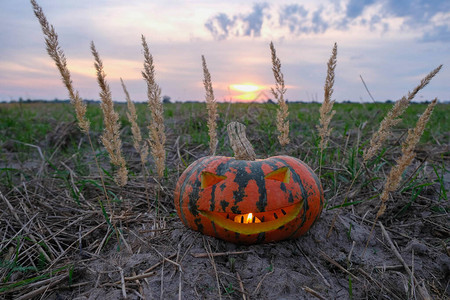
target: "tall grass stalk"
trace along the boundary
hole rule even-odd
[[[143,139],[142,138],[140,127],[138,126],[137,119],[138,119],[135,106],[131,99],[131,98],[124,82],[121,77],[121,84],[126,98],[128,111],[127,114],[128,120],[130,121],[133,140],[133,145],[140,157],[140,158],[145,185],[145,193],[149,210],[150,208],[150,201],[148,193],[148,182],[147,177],[148,171],[146,166],[146,162],[149,154],[148,149],[148,145],[146,142],[142,143]]]
[[[409,129],[407,138],[402,144],[402,156],[396,160],[396,165],[391,168],[389,175],[386,181],[382,192],[380,195],[380,207],[377,213],[365,247],[366,250],[372,236],[373,231],[379,217],[385,213],[387,206],[386,204],[389,198],[390,193],[396,191],[399,186],[402,176],[407,167],[410,165],[415,155],[414,149],[419,141],[430,118],[438,99],[434,99],[427,107],[425,111],[418,120],[414,129]]]
[[[161,90],[155,79],[155,72],[152,55],[150,53],[148,45],[144,36],[141,36],[144,53],[144,71],[142,71],[142,75],[147,85],[148,106],[151,112],[151,120],[148,127],[150,136],[149,141],[151,153],[155,161],[158,176],[161,180],[164,175],[165,165],[165,151],[164,147],[166,140],[163,113],[163,106],[161,100]]]
[[[392,127],[398,124],[401,120],[399,117],[401,116],[409,105],[410,102],[420,90],[422,90],[440,70],[443,67],[440,65],[423,78],[420,83],[413,91],[408,93],[408,95],[403,97],[395,103],[394,107],[391,109],[382,121],[378,130],[378,131],[373,134],[370,140],[370,147],[363,150],[363,159],[365,163],[378,153],[378,151],[382,146],[384,142],[391,133]]]
[[[150,145],[151,153],[156,165],[157,174],[160,181],[161,181],[164,175],[165,165],[165,157],[166,155],[164,147],[166,140],[163,113],[163,106],[161,100],[161,90],[155,79],[155,72],[152,55],[150,53],[148,45],[144,36],[141,36],[144,53],[144,71],[142,71],[142,75],[147,85],[148,106],[151,112],[151,120],[148,127],[149,131],[149,137],[148,141]],[[156,192],[156,213],[158,216],[159,210],[159,203],[162,189],[161,182],[159,182]],[[154,224],[156,227],[156,218]]]
[[[348,188],[344,198],[341,204],[341,206],[347,201],[349,193],[359,175],[360,175],[363,168],[371,158],[377,154],[387,138],[391,133],[392,127],[396,125],[401,121],[400,117],[409,105],[410,101],[414,98],[417,93],[424,88],[441,69],[443,65],[440,65],[428,74],[427,74],[415,88],[405,96],[398,100],[396,102],[393,107],[388,113],[382,121],[378,130],[372,136],[369,143],[369,147],[363,150],[363,162],[357,172]],[[334,215],[328,234],[330,237],[334,224],[334,223],[340,210],[337,210]]]
[[[279,132],[278,138],[281,145],[286,146],[290,142],[289,137],[289,122],[288,118],[289,114],[287,104],[284,98],[284,95],[286,92],[283,73],[281,71],[281,63],[279,58],[277,57],[275,48],[272,41],[270,45],[272,65],[272,70],[274,75],[275,81],[275,88],[271,87],[271,91],[278,103],[277,117],[276,119],[277,123],[277,128]]]
[[[67,61],[64,53],[59,45],[58,36],[53,26],[49,24],[45,15],[42,9],[35,0],[31,0],[35,15],[40,23],[45,39],[47,53],[54,61],[60,73],[63,83],[68,91],[70,100],[75,109],[77,119],[79,128],[89,136],[90,123],[86,116],[87,105],[82,100],[78,92],[73,88],[70,71],[67,66]]]
[[[203,83],[205,88],[206,93],[205,100],[206,98],[206,103],[208,114],[208,123],[207,123],[209,131],[209,139],[210,137],[209,143],[211,155],[215,155],[217,144],[217,134],[216,129],[217,125],[216,120],[218,116],[217,111],[217,104],[214,95],[212,84],[211,76],[206,63],[205,57],[202,54],[202,62],[204,77]]]
[[[70,72],[67,66],[67,61],[64,53],[59,45],[58,36],[53,26],[49,24],[45,15],[42,9],[35,0],[31,0],[34,12],[42,28],[45,39],[47,52],[54,61],[60,73],[63,83],[68,91],[70,100],[75,109],[77,119],[80,130],[86,134],[98,170],[105,198],[107,201],[109,206],[110,214],[113,214],[112,210],[110,200],[108,195],[100,166],[97,158],[89,131],[90,127],[90,122],[85,116],[87,107],[80,97],[78,92],[73,87]]]
[[[332,109],[335,101],[331,101],[331,98],[333,91],[335,73],[335,69],[337,60],[337,44],[335,43],[332,50],[332,54],[327,64],[327,74],[324,87],[324,100],[320,108],[320,117],[319,122],[321,123],[317,127],[321,139],[319,144],[320,152],[319,175],[320,178],[323,156],[323,152],[326,147],[332,128],[329,127],[331,120],[335,113]]]
[[[377,213],[377,218],[382,215],[383,215],[386,209],[386,203],[389,197],[389,194],[397,189],[400,183],[401,177],[405,170],[411,163],[415,155],[414,151],[415,147],[419,141],[430,118],[433,110],[437,102],[437,99],[434,99],[427,107],[425,111],[421,116],[416,124],[416,128],[408,130],[408,135],[406,139],[402,145],[402,156],[396,161],[397,163],[391,170],[387,179],[385,183],[384,188],[380,196],[381,203],[379,211]]]
[[[370,140],[369,147],[363,150],[363,162],[350,186],[348,192],[354,184],[354,182],[359,175],[363,167],[366,167],[367,162],[374,156],[376,155],[392,131],[392,127],[396,125],[401,122],[400,116],[405,112],[411,101],[419,91],[423,89],[441,69],[443,65],[440,65],[424,77],[418,85],[414,88],[412,92],[408,92],[408,94],[397,101],[392,108],[385,117],[380,124],[378,131],[373,134]],[[348,193],[347,194],[344,201],[346,201]]]
[[[126,167],[126,163],[122,153],[122,142],[120,136],[120,125],[118,113],[114,110],[114,106],[110,89],[106,79],[106,75],[104,71],[103,63],[93,42],[91,42],[91,51],[94,57],[95,61],[94,65],[97,73],[97,81],[100,87],[101,108],[104,116],[104,131],[101,137],[101,140],[110,157],[111,163],[118,168],[115,175],[115,182],[122,187],[127,184],[128,171]]]
[[[128,119],[131,124],[131,128],[133,141],[133,145],[136,150],[140,156],[140,159],[143,166],[144,167],[148,157],[149,152],[148,151],[148,143],[142,143],[143,140],[140,128],[137,122],[138,117],[137,116],[135,105],[132,101],[128,91],[124,82],[121,77],[121,84],[126,98],[128,111],[127,114]]]

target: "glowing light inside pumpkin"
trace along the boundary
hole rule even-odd
[[[254,217],[252,213],[247,213],[249,214],[243,214],[235,216],[234,221],[234,222],[247,224],[252,223],[261,223],[261,220],[255,216]]]
[[[274,217],[272,219],[268,212],[259,214],[261,220],[252,214],[251,219],[253,223],[242,225],[248,217],[248,214],[233,215],[232,217],[229,217],[229,213],[222,213],[200,210],[199,213],[212,221],[216,225],[233,232],[244,234],[257,234],[270,231],[275,230],[292,221],[298,216],[303,206],[303,201],[301,201],[292,205],[279,210],[271,211],[271,213],[277,214],[278,219]]]

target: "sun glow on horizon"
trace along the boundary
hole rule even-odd
[[[250,101],[257,100],[257,99],[266,88],[265,86],[260,85],[252,83],[243,83],[239,84],[233,84],[229,85],[229,89],[238,93],[239,94],[232,95],[234,99],[239,101]]]
[[[230,85],[230,89],[237,91],[246,93],[255,92],[260,90],[264,88],[263,87],[259,85],[250,83],[247,83],[243,84],[234,84]]]

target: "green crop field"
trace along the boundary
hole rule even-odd
[[[51,151],[52,144],[42,144],[49,134],[55,134],[56,127],[62,124],[76,121],[73,107],[68,103],[6,103],[0,104],[0,142],[10,144],[17,152],[20,148],[26,153],[33,150],[23,146],[23,142],[46,148],[46,151]],[[275,117],[277,106],[273,104],[247,103],[219,103],[219,111],[218,127],[222,134],[219,146],[221,154],[230,154],[231,149],[227,146],[226,135],[226,125],[231,121],[238,121],[250,127],[247,131],[247,135],[255,144],[256,150],[261,156],[284,152],[282,147],[278,144]],[[332,138],[334,142],[333,148],[339,148],[341,139],[346,140],[352,145],[356,141],[348,135],[359,134],[359,148],[364,147],[373,132],[377,130],[381,121],[394,104],[387,103],[369,103],[365,104],[355,103],[337,103],[333,106],[336,112],[331,125],[333,129]],[[185,138],[188,143],[195,145],[206,151],[208,144],[207,111],[205,103],[170,103],[164,105],[164,116],[168,130],[171,134]],[[291,136],[296,142],[305,143],[302,147],[296,147],[297,154],[303,152],[302,158],[308,151],[303,150],[316,146],[318,138],[316,126],[318,125],[320,104],[312,103],[307,104],[299,103],[289,103],[289,117]],[[450,123],[448,119],[450,114],[450,105],[444,104],[438,104],[434,110],[433,114],[420,141],[423,145],[448,145],[450,141]],[[402,122],[394,129],[396,133],[390,138],[394,140],[405,134],[408,128],[413,128],[420,115],[426,109],[426,104],[412,104],[402,118]],[[87,117],[91,122],[91,127],[94,134],[100,135],[103,128],[103,117],[99,104],[92,104],[88,106]],[[116,108],[120,115],[120,120],[123,127],[122,138],[125,142],[131,143],[132,138],[129,121],[126,116],[126,104],[116,104]],[[150,117],[146,103],[136,104],[140,124],[143,129],[148,125]]]

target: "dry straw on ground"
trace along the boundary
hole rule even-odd
[[[44,36],[45,36],[46,48],[49,55],[54,61],[60,73],[63,82],[69,93],[69,98],[75,109],[78,123],[79,126],[82,131],[87,134],[89,133],[90,123],[85,116],[87,107],[80,97],[78,92],[73,87],[70,72],[67,66],[67,61],[63,50],[59,47],[58,36],[53,26],[49,24],[45,16],[41,7],[37,4],[35,0],[31,0],[34,12],[40,23]]]
[[[128,172],[125,160],[122,154],[122,142],[120,136],[120,125],[118,113],[114,110],[114,106],[110,89],[106,79],[106,75],[104,71],[103,64],[93,42],[91,44],[91,51],[95,60],[95,67],[97,75],[97,81],[101,89],[100,93],[101,103],[101,107],[104,117],[104,131],[101,137],[101,140],[110,157],[111,163],[118,168],[118,169],[115,175],[115,181],[120,186],[126,186],[128,179]]]
[[[376,155],[379,150],[382,146],[384,142],[391,132],[391,128],[396,125],[402,120],[398,118],[404,113],[410,102],[420,90],[424,88],[439,71],[443,67],[440,65],[421,80],[420,84],[411,92],[406,96],[397,101],[392,109],[386,116],[381,123],[378,131],[373,134],[371,138],[369,148],[364,149],[363,154],[363,158],[364,162],[369,161],[372,157]]]
[[[166,155],[164,147],[166,140],[163,112],[163,106],[161,100],[161,90],[155,79],[155,72],[152,55],[150,53],[148,45],[144,36],[141,36],[144,53],[144,71],[142,71],[142,75],[147,84],[148,105],[151,112],[151,120],[148,127],[150,135],[149,142],[152,155],[155,161],[158,177],[161,178],[164,176],[165,164],[165,155]]]
[[[206,98],[206,103],[208,114],[208,121],[207,123],[209,131],[208,130],[210,139],[209,143],[211,155],[215,155],[217,144],[217,139],[216,126],[217,128],[216,120],[218,116],[217,111],[217,104],[215,99],[213,90],[212,86],[212,82],[210,73],[207,67],[206,60],[202,54],[202,62],[204,77],[203,81],[206,93],[205,100]]]
[[[272,69],[275,79],[276,84],[275,88],[271,88],[271,91],[278,103],[279,107],[277,113],[277,128],[279,132],[278,138],[281,145],[286,146],[290,142],[289,137],[289,126],[288,115],[289,115],[287,103],[285,102],[284,95],[286,92],[283,73],[281,71],[281,64],[280,60],[276,55],[276,51],[274,46],[272,42],[270,44],[272,65]]]
[[[332,54],[327,64],[327,74],[324,89],[324,100],[321,106],[320,111],[320,120],[319,118],[320,125],[317,126],[321,139],[319,147],[322,153],[326,147],[330,134],[332,130],[329,126],[332,118],[336,111],[332,111],[334,101],[331,101],[331,97],[333,92],[334,79],[335,75],[335,70],[337,58],[337,45],[335,42],[332,52]]]

